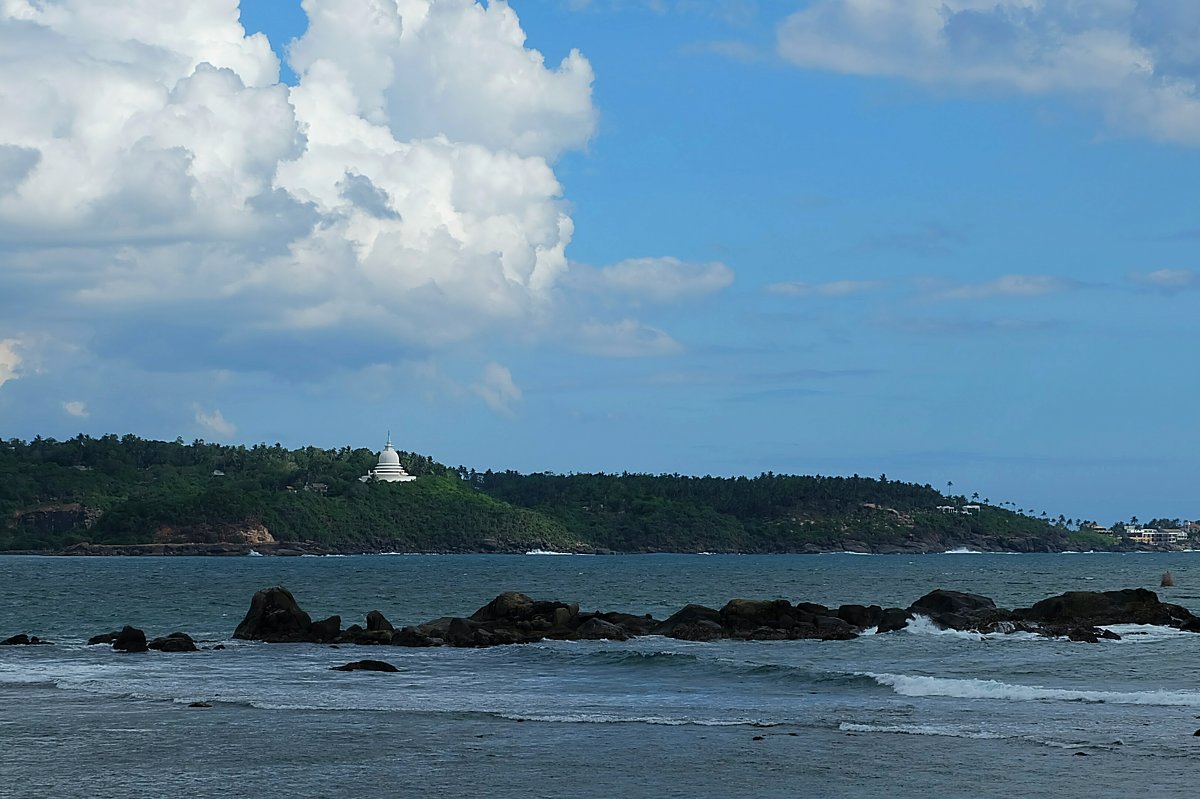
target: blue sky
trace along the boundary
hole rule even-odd
[[[810,0],[546,0],[476,5],[464,0],[243,0],[106,3],[60,0],[38,6],[13,3],[0,17],[0,436],[135,433],[152,438],[376,447],[390,428],[400,447],[479,469],[887,475],[1075,518],[1199,517],[1195,356],[1199,291],[1200,6],[1167,0],[1109,0],[1083,5],[1011,0]]]

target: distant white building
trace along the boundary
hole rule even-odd
[[[416,477],[409,475],[401,465],[398,454],[394,449],[389,435],[385,447],[379,454],[377,465],[365,475],[359,478],[361,482],[407,482],[414,481]]]

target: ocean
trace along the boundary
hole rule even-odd
[[[397,627],[447,615],[467,615],[503,591],[664,618],[691,601],[719,608],[732,597],[905,606],[934,588],[972,591],[1014,608],[1065,591],[1149,587],[1166,600],[1200,613],[1200,553],[1018,555],[951,553],[936,555],[351,556],[347,557],[126,558],[0,557],[0,639],[24,632],[54,641],[45,647],[0,647],[0,796],[7,797],[698,797],[1043,797],[1191,796],[1200,743],[1199,635],[1152,627],[1116,627],[1124,640],[1086,644],[1026,635],[982,635],[940,631],[920,621],[903,631],[842,641],[692,643],[651,636],[627,642],[559,642],[481,649],[275,645],[229,640],[256,590],[284,584],[314,619],[340,613],[345,627],[380,609]],[[156,636],[183,629],[212,649],[186,654],[121,654],[85,641],[128,623]],[[400,673],[334,672],[329,667],[364,658],[388,660]],[[1177,587],[1158,589],[1164,571],[1174,572]]]

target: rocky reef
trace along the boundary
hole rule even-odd
[[[904,629],[916,616],[923,616],[939,628],[987,634],[1023,632],[1094,643],[1120,637],[1105,627],[1118,624],[1149,624],[1200,633],[1200,620],[1184,607],[1162,602],[1154,592],[1142,588],[1103,592],[1069,592],[1042,600],[1029,608],[1005,609],[986,596],[940,589],[927,593],[906,608],[848,604],[833,608],[814,603],[783,600],[732,599],[719,610],[691,603],[665,620],[621,612],[582,612],[577,604],[533,599],[519,592],[503,593],[468,617],[443,617],[397,630],[378,610],[368,613],[365,626],[354,624],[343,631],[339,615],[314,622],[285,587],[259,590],[233,637],[248,640],[372,645],[481,647],[552,640],[624,640],[649,634],[690,641],[741,640],[845,640],[864,634],[880,634]]]

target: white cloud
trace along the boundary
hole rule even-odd
[[[732,270],[721,262],[707,262],[703,263],[685,262],[673,257],[630,258],[613,265],[597,269],[581,265],[572,265],[572,281],[584,290],[623,296],[635,300],[659,302],[669,302],[711,294],[727,287],[735,280]]]
[[[1115,129],[1193,145],[1200,145],[1200,60],[1195,43],[1200,37],[1200,4],[1158,0],[1095,0],[1081,3],[1034,0],[816,0],[781,23],[777,33],[778,52],[792,64],[852,74],[893,76],[925,84],[1069,96],[1100,110]]]
[[[1130,276],[1131,281],[1144,286],[1168,293],[1173,293],[1194,288],[1200,288],[1200,273],[1192,270],[1164,268],[1146,273],[1136,273]]]
[[[235,0],[61,0],[50,2],[3,0],[0,4],[0,242],[14,245],[0,251],[0,315],[12,322],[36,322],[52,304],[95,326],[99,341],[143,319],[165,336],[188,324],[187,358],[199,359],[222,343],[242,354],[297,333],[317,337],[349,359],[392,348],[380,359],[443,346],[500,330],[527,335],[549,324],[574,227],[552,164],[564,150],[584,148],[595,127],[591,66],[577,51],[553,67],[527,46],[515,12],[505,3],[477,4],[468,0],[303,0],[311,25],[290,53],[300,84],[290,88],[278,82],[278,63],[262,35],[245,36]],[[32,291],[37,301],[19,306],[8,299]],[[205,368],[226,367],[219,357]]]
[[[66,401],[62,403],[62,408],[68,415],[79,418],[88,418],[89,412],[85,402],[77,401]]]
[[[472,391],[484,401],[489,407],[498,412],[507,415],[512,415],[514,405],[522,400],[522,391],[515,383],[509,369],[495,362],[490,362],[484,369],[478,381],[471,386]]]
[[[219,409],[215,409],[210,413],[195,405],[194,410],[196,423],[207,433],[226,439],[231,438],[236,432],[236,426],[225,418]]]
[[[789,296],[811,296],[834,297],[847,296],[877,291],[887,287],[886,281],[865,281],[842,280],[816,284],[801,282],[785,282],[770,284],[765,289],[770,293]]]
[[[17,351],[21,342],[16,339],[0,339],[0,386],[7,382],[20,376],[20,367],[23,361],[22,357]]]
[[[1035,297],[1072,290],[1082,287],[1079,283],[1066,279],[1052,276],[1022,275],[1006,275],[991,281],[947,287],[942,287],[937,283],[927,284],[930,299],[939,300],[983,300],[1008,297]]]
[[[614,323],[591,321],[581,325],[579,346],[582,351],[598,356],[623,358],[673,355],[681,351],[683,346],[663,330],[643,324],[633,319],[625,319]]]

